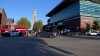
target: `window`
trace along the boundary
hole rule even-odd
[[[8,25],[5,25],[4,28],[8,28]]]

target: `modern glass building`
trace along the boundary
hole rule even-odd
[[[91,2],[92,1],[87,1],[81,0],[80,3],[80,15],[84,17],[91,17],[98,21],[100,24],[100,4]]]
[[[59,4],[46,15],[48,18],[49,16],[47,27],[46,25],[46,29],[57,30],[55,31],[59,30],[70,29],[72,31],[80,31],[86,28],[86,24],[90,24],[91,27],[93,25],[93,21],[96,20],[99,22],[100,22],[100,4],[98,3],[93,2],[86,0],[64,0]]]
[[[53,14],[50,18],[50,23],[52,23],[57,22],[62,20],[72,18],[70,17],[75,17],[79,15],[79,10],[80,12],[79,7],[79,3],[78,2],[74,2],[74,4],[69,5],[71,6],[66,7],[54,15]],[[67,2],[66,1],[66,3],[67,3]],[[72,9],[71,10],[71,8],[72,8]]]

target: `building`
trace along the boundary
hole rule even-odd
[[[5,25],[7,22],[7,16],[4,10],[5,9],[0,8],[0,25]]]
[[[36,21],[37,12],[36,14],[36,7],[34,10],[33,18],[34,22],[33,20],[34,24]]]
[[[94,20],[98,21],[99,23],[100,21],[100,4],[95,2],[93,2],[93,0],[90,1],[86,0],[61,0],[63,1],[59,4],[46,15],[48,18],[49,16],[48,23],[45,28],[47,30],[48,29],[49,30],[53,30],[58,31],[59,30],[70,29],[72,31],[83,31],[81,30],[86,29],[86,24],[88,24],[92,27]]]
[[[8,18],[7,20],[7,24],[11,24],[10,25],[14,24],[14,19],[12,18]]]

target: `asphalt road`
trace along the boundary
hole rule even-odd
[[[53,46],[49,46],[43,39],[32,37],[3,37],[1,38],[0,39],[0,56],[75,56],[73,53],[65,51],[67,52],[65,53],[61,51],[64,51],[60,49]]]
[[[2,38],[1,36],[0,41],[0,56],[100,56],[100,40],[90,39],[74,38],[72,38],[64,36],[58,36],[60,37],[52,38],[53,39],[48,38],[44,38],[28,37],[4,37]]]
[[[100,40],[98,39],[93,39],[89,38],[91,39],[87,38],[86,39],[86,35],[84,39],[83,36],[79,38],[80,37],[76,38],[78,37],[70,37],[62,36],[64,37],[60,36],[59,37],[52,39],[47,39],[49,38],[45,39],[47,38],[43,38],[45,42],[47,42],[50,46],[54,46],[63,50],[68,51],[72,53],[77,56],[100,56]]]

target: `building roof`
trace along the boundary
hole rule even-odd
[[[76,1],[79,1],[77,0],[63,0],[62,2],[58,4],[55,8],[50,11],[46,16],[50,17],[51,16],[55,14],[65,8],[68,7],[68,6]]]
[[[0,14],[2,14],[3,9],[1,7],[0,10]]]
[[[7,22],[14,22],[14,19],[13,18],[9,18],[8,17]]]
[[[76,1],[80,1],[78,0],[63,0],[62,2],[58,4],[55,8],[50,11],[46,16],[49,17],[55,14],[65,8],[68,7],[68,6]],[[92,2],[99,3],[100,5],[100,0],[87,0]]]
[[[88,0],[92,2],[99,3],[100,5],[100,0]]]

